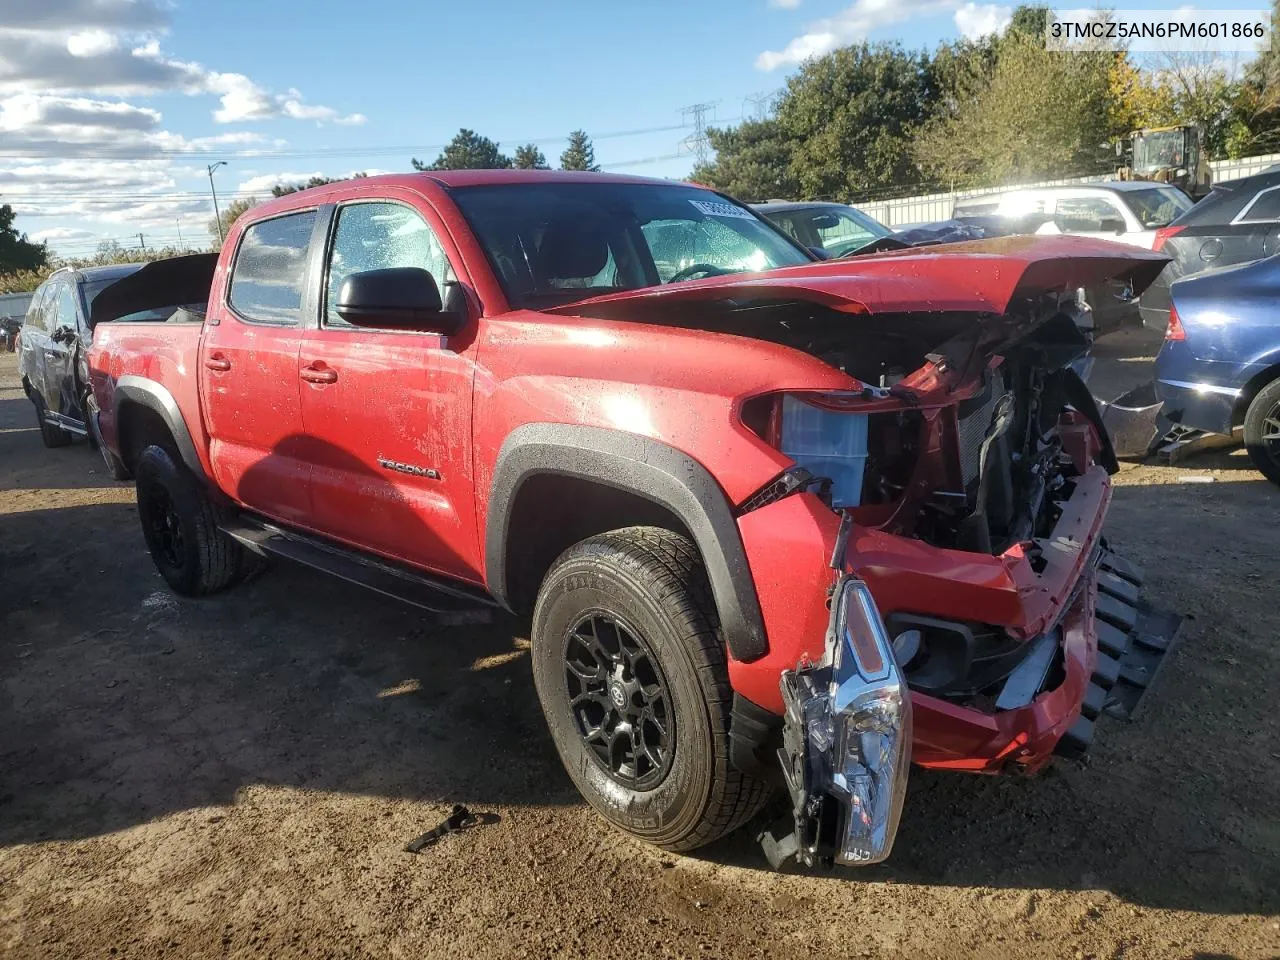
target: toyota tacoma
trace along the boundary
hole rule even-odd
[[[302,191],[254,208],[238,218],[219,253],[155,262],[102,292],[94,302],[89,414],[113,476],[135,479],[142,532],[158,570],[178,594],[205,595],[239,582],[270,555],[300,561],[434,611],[491,605],[529,613],[533,682],[567,773],[600,815],[631,835],[675,851],[694,849],[745,823],[778,791],[789,807],[762,839],[772,860],[856,864],[884,860],[893,843],[910,765],[979,773],[1036,773],[1055,755],[1086,750],[1100,712],[1129,708],[1170,639],[1139,595],[1140,573],[1108,548],[1102,534],[1116,461],[1093,399],[1070,366],[1087,348],[1076,326],[1077,288],[1116,280],[1140,291],[1164,266],[1163,255],[1080,237],[1013,237],[823,262],[737,201],[694,185],[599,174],[528,171],[456,171],[373,177]]]

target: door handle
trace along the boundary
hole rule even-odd
[[[207,357],[204,363],[207,369],[214,371],[222,372],[229,371],[232,365],[230,361],[224,357],[216,356]]]
[[[338,378],[337,371],[328,367],[312,365],[312,366],[301,368],[300,375],[303,380],[310,383],[319,384],[331,384],[336,382]]]

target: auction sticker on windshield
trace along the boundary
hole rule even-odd
[[[729,203],[698,200],[690,200],[689,202],[704,215],[725,218],[735,218],[755,221],[756,217],[748,211]]]

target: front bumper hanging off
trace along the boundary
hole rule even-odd
[[[846,574],[838,580],[834,592],[823,660],[784,673],[781,682],[785,711],[782,747],[779,754],[792,807],[793,830],[780,838],[766,832],[761,838],[768,859],[775,868],[793,856],[808,866],[863,865],[883,861],[891,851],[905,794],[911,751],[911,697],[894,657],[893,648],[869,589],[861,580]]]
[[[791,804],[791,815],[780,832],[767,831],[759,838],[774,868],[793,857],[808,866],[867,865],[887,859],[892,848],[905,794],[912,751],[912,696],[894,655],[894,648],[866,583],[847,573],[841,575],[832,593],[831,613],[822,660],[784,672],[780,685],[785,709],[779,755]],[[1079,758],[1092,744],[1095,722],[1105,714],[1131,720],[1173,643],[1181,617],[1155,608],[1141,598],[1142,571],[1110,550],[1104,540],[1096,549],[1080,603],[1072,608],[1086,619],[1077,623],[1069,619],[1028,644],[1028,657],[1006,680],[985,722],[1015,719],[1034,705],[1071,697],[1045,735],[1043,759],[1022,765],[1031,773],[1046,761],[1049,753]],[[1066,677],[1053,690],[1048,687],[1055,658],[1066,665]],[[832,566],[843,553],[844,530]]]

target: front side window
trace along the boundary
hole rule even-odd
[[[1060,198],[1056,205],[1055,222],[1059,229],[1066,233],[1114,232],[1114,226],[1107,221],[1124,221],[1119,210],[1106,199],[1101,197]]]
[[[293,325],[299,323],[308,246],[316,215],[314,210],[258,222],[250,226],[243,235],[234,264],[230,284],[229,302],[238,315],[249,321]]]
[[[811,257],[751,211],[707,191],[685,185],[605,182],[482,185],[452,189],[451,195],[481,243],[512,307],[540,309],[611,292],[719,275],[758,271],[810,262]]]
[[[1126,191],[1120,195],[1125,203],[1146,229],[1156,229],[1167,225],[1191,208],[1193,204],[1189,197],[1179,189],[1172,187],[1154,187],[1150,189]]]
[[[68,327],[73,330],[79,330],[76,307],[75,289],[71,283],[61,283],[58,287],[56,301],[54,307],[55,312],[51,322],[51,328],[55,330],[61,327]]]
[[[435,233],[417,212],[406,206],[390,202],[349,204],[340,209],[328,262],[325,326],[350,327],[335,311],[337,296],[343,281],[353,273],[386,268],[417,267],[427,270],[443,293],[444,284],[454,279],[445,252]]]

